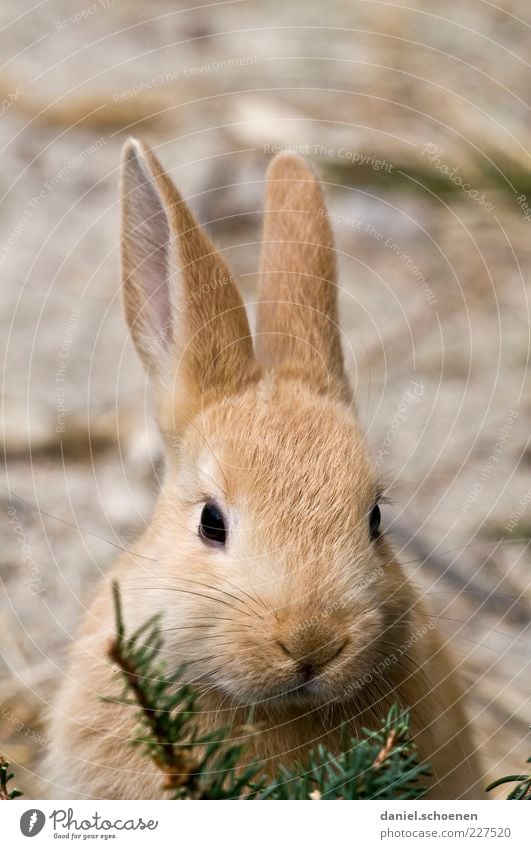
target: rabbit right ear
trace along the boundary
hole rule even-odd
[[[122,206],[122,268],[125,312],[134,342],[155,386],[160,423],[164,431],[174,432],[180,416],[187,420],[212,400],[239,391],[257,375],[251,336],[244,306],[225,263],[204,232],[196,222],[174,185],[150,149],[139,141],[131,139],[124,145],[121,184]]]

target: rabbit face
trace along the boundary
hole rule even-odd
[[[249,389],[239,397],[207,408],[184,434],[173,456],[169,453],[166,482],[161,497],[156,572],[162,586],[153,601],[153,612],[165,610],[165,646],[177,663],[186,663],[190,679],[229,697],[232,703],[272,707],[280,700],[325,703],[349,699],[377,663],[395,625],[396,611],[386,608],[386,597],[395,608],[401,592],[383,539],[370,519],[380,491],[356,420],[344,404],[315,396],[302,385],[280,378]]]
[[[167,473],[150,534],[153,589],[142,598],[156,612],[165,611],[165,647],[196,684],[218,691],[237,704],[314,700],[324,703],[349,699],[380,657],[391,630],[405,627],[407,606],[402,598],[403,580],[379,532],[378,481],[353,411],[350,389],[344,373],[338,327],[333,243],[318,182],[302,160],[287,155],[274,160],[269,172],[255,353],[244,307],[227,268],[150,150],[136,141],[125,148],[123,179],[123,257],[125,307],[133,338],[152,381],[158,418],[166,443]]]

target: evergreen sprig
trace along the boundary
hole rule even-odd
[[[16,788],[10,790],[8,787],[9,782],[14,778],[14,774],[9,771],[10,763],[0,754],[0,800],[12,800],[23,795],[22,791]]]
[[[503,777],[493,782],[486,788],[488,792],[501,785],[509,783],[518,782],[517,786],[511,790],[506,798],[509,800],[531,800],[531,774],[525,775],[524,774],[520,775],[516,774]],[[526,763],[531,764],[531,757],[527,759]]]
[[[408,800],[421,798],[426,793],[421,779],[430,774],[430,769],[424,764],[419,764],[416,748],[409,736],[409,713],[402,711],[395,705],[390,710],[379,731],[375,732],[363,728],[363,739],[350,738],[349,748],[338,756],[333,755],[325,746],[320,745],[310,752],[305,762],[300,762],[289,768],[281,766],[275,781],[263,790],[261,799],[321,799],[325,800],[386,799]]]
[[[280,766],[273,780],[264,778],[259,765],[241,766],[246,747],[227,743],[228,729],[220,728],[213,733],[202,734],[197,731],[198,695],[190,685],[179,683],[182,669],[173,677],[168,677],[160,653],[162,642],[157,617],[150,619],[128,638],[125,633],[119,590],[115,583],[113,589],[117,634],[109,649],[109,655],[120,671],[124,684],[121,703],[135,706],[138,723],[133,744],[141,746],[145,754],[152,759],[164,775],[163,789],[176,799],[383,799],[418,799],[426,792],[421,779],[429,774],[429,768],[419,762],[415,745],[409,737],[409,714],[393,706],[378,732],[363,729],[363,739],[351,738],[343,754],[335,755],[321,745],[310,752],[305,760],[290,767]]]
[[[258,765],[237,769],[243,753],[243,745],[227,745],[225,730],[221,728],[212,733],[202,734],[197,731],[196,724],[198,695],[191,686],[179,683],[182,669],[172,678],[167,676],[164,663],[159,657],[162,644],[157,617],[150,619],[129,637],[125,636],[119,589],[114,583],[113,590],[116,625],[116,636],[109,649],[109,656],[121,671],[125,686],[121,703],[135,706],[138,723],[133,744],[140,746],[164,774],[163,790],[170,792],[174,799],[227,799],[257,797],[253,782],[259,771]]]

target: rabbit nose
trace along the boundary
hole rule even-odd
[[[314,641],[296,640],[277,640],[277,644],[284,653],[295,661],[297,666],[298,671],[306,677],[311,677],[321,668],[339,656],[348,642],[348,638],[343,639],[324,640],[319,644]]]

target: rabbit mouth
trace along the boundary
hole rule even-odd
[[[333,687],[322,679],[322,676],[316,675],[310,678],[299,676],[290,681],[282,682],[271,682],[267,689],[262,685],[256,689],[252,686],[244,691],[229,685],[219,688],[241,706],[261,707],[267,710],[305,706],[314,707],[341,701],[342,690],[335,691]]]
[[[329,683],[323,680],[323,676],[315,675],[311,677],[307,676],[299,676],[293,681],[284,685],[272,689],[268,697],[264,699],[271,707],[278,705],[317,704],[330,703],[340,700],[340,693],[335,693]]]

